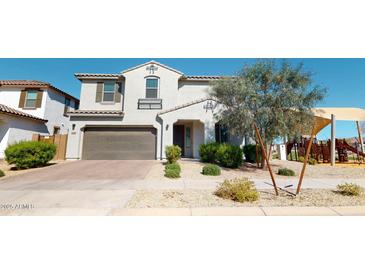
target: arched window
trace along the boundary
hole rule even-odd
[[[146,80],[146,98],[150,99],[151,98],[158,98],[159,96],[159,78],[157,77],[147,77]]]

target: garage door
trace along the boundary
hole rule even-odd
[[[90,127],[85,129],[83,144],[83,150],[82,159],[89,160],[146,160],[155,159],[156,151],[156,130],[153,128],[132,128],[94,127]]]

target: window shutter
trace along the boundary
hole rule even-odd
[[[121,101],[121,83],[116,83],[116,90],[115,101],[116,103],[120,103]]]
[[[95,102],[102,102],[103,88],[103,84],[102,82],[98,82],[97,85],[96,93],[96,97]]]
[[[25,104],[26,94],[26,90],[22,90],[20,94],[19,104],[19,108],[24,108]]]
[[[39,90],[37,93],[37,97],[35,107],[37,108],[41,108],[42,104],[43,90]]]

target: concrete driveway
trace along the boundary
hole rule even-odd
[[[134,193],[133,186],[135,182],[143,182],[143,180],[153,166],[159,162],[155,161],[131,161],[76,161],[63,163],[40,169],[36,169],[29,172],[0,180],[0,215],[107,215],[111,210],[124,207]]]

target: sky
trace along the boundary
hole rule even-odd
[[[237,58],[233,59],[219,58],[206,58],[202,59],[194,58],[125,58],[121,59],[115,58],[111,59],[97,58],[78,59],[44,58],[28,58],[24,59],[0,59],[0,79],[5,80],[17,79],[22,80],[38,80],[48,82],[60,89],[69,93],[79,98],[81,84],[74,76],[75,72],[94,73],[115,73],[151,60],[155,60],[166,65],[174,68],[182,72],[186,75],[233,75],[245,65],[254,63],[257,59],[253,58]],[[310,71],[314,74],[313,78],[315,83],[327,88],[327,98],[317,106],[330,107],[354,107],[365,108],[365,59],[320,59],[285,59],[293,64],[304,63],[304,69]],[[338,138],[357,137],[357,133],[355,122],[343,121],[337,121],[336,125],[337,135]],[[330,137],[330,129],[328,125],[318,136],[322,140]]]

